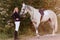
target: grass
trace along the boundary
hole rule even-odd
[[[8,35],[6,35],[2,33],[0,33],[0,40],[4,40],[9,37],[6,36]]]

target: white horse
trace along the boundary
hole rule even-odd
[[[45,22],[48,21],[48,22],[51,26],[53,30],[52,35],[56,34],[54,33],[57,32],[57,26],[58,28],[57,21],[57,17],[55,13],[51,10],[46,10],[45,9],[44,14],[41,20],[41,16],[43,15],[40,14],[39,9],[35,9],[34,7],[27,5],[24,3],[23,2],[21,10],[20,15],[24,15],[24,17],[27,12],[29,13],[31,17],[30,17],[32,22],[34,26],[36,31],[36,35],[39,36],[38,31],[38,27],[41,22]]]

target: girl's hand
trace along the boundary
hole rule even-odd
[[[19,20],[19,18],[16,18],[16,20]]]

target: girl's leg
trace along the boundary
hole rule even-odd
[[[15,22],[15,29],[14,36],[14,40],[17,40],[18,38],[18,30],[20,25],[20,21],[16,21],[18,22]]]

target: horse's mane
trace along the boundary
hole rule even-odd
[[[37,9],[29,5],[25,5],[29,8],[28,9],[32,10],[30,9]]]

